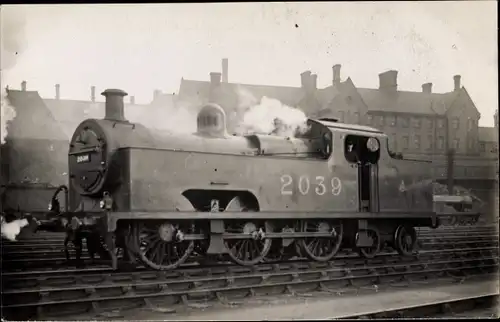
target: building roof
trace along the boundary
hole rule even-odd
[[[398,91],[395,93],[390,93],[379,89],[357,88],[359,93],[367,105],[369,111],[375,111],[397,113],[406,113],[432,115],[444,115],[451,106],[458,94],[457,92],[439,93],[429,93],[405,91]]]
[[[54,99],[43,99],[68,138],[71,138],[75,129],[79,123],[88,118],[95,118],[99,119],[105,117],[105,102],[97,102],[78,100]],[[161,117],[166,117],[165,112],[174,107],[174,101],[166,96],[172,95],[163,95],[162,99],[155,101],[150,104],[133,104],[125,103],[125,116],[127,120],[153,127],[157,127],[161,126]]]
[[[7,90],[7,98],[11,106],[13,106],[16,112],[16,116],[8,128],[8,136],[13,138],[36,139],[64,140],[65,136],[63,131],[60,127],[56,125],[56,119],[37,91],[32,91],[10,90]]]
[[[498,128],[492,127],[480,127],[478,128],[479,140],[481,142],[497,142],[498,138]]]
[[[303,98],[304,94],[303,89],[299,87],[278,86],[264,85],[241,84],[237,83],[221,83],[222,91],[226,94],[230,93],[234,94],[243,91],[242,95],[249,94],[251,95],[247,99],[260,101],[261,98],[265,96],[269,98],[273,98],[278,100],[284,104],[295,107],[299,101]],[[181,99],[190,99],[198,100],[203,103],[210,97],[210,81],[204,81],[188,80],[182,79],[179,92]]]

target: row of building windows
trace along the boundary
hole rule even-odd
[[[411,149],[412,150],[420,150],[422,147],[421,140],[421,136],[417,135],[412,136],[412,140],[410,145],[410,137],[406,135],[401,136],[401,140],[399,142],[402,146],[398,146],[397,134],[392,134],[389,143],[392,150],[397,151],[401,150],[403,151]],[[429,135],[426,142],[426,150],[430,151],[434,150],[441,151],[445,149],[445,141],[444,137],[440,136],[435,140],[433,135]],[[456,138],[452,140],[451,147],[456,150],[460,150],[461,146],[460,143],[460,139]],[[468,140],[467,145],[467,150],[475,150],[475,140]],[[436,144],[434,147],[434,140]]]
[[[439,129],[443,129],[445,126],[445,119],[441,118],[436,120],[428,117],[417,118],[415,117],[393,116],[389,115],[385,116],[381,116],[367,115],[367,124],[373,126],[389,126],[394,127],[398,125],[405,128],[410,127],[410,119],[411,121],[411,127],[416,128],[422,128],[423,126],[428,129],[433,129],[435,125]],[[359,112],[354,112],[352,118],[346,118],[346,113],[343,111],[339,111],[339,120],[342,122],[348,121],[359,122]],[[468,119],[467,124],[467,130],[473,130],[477,125],[477,121],[472,119]],[[453,118],[451,121],[451,127],[454,129],[459,129],[460,123],[460,118]]]
[[[434,119],[429,117],[410,117],[390,115],[381,116],[367,115],[367,125],[383,127],[387,125],[393,127],[397,125],[405,128],[410,127],[410,119],[411,121],[411,127],[416,128],[422,128],[433,129],[435,125],[439,129],[444,129],[446,120],[443,118]],[[360,120],[360,114],[356,112],[351,113],[343,111],[338,111],[339,121],[344,122],[349,122],[358,123]],[[473,119],[467,119],[467,130],[470,131],[477,127],[477,121]],[[451,128],[457,130],[460,128],[460,118],[453,118],[451,121]]]

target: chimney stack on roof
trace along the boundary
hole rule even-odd
[[[60,84],[56,84],[55,87],[55,96],[56,100],[59,100],[60,98]]]
[[[122,90],[118,89],[106,89],[101,95],[105,96],[105,119],[117,121],[126,121],[124,111],[124,96],[127,96],[128,94]]]
[[[498,112],[498,108],[495,112],[494,117],[494,124],[495,128],[498,128],[499,127]]]
[[[91,102],[95,102],[96,100],[96,93],[95,95],[96,88],[95,86],[91,86]]]
[[[425,93],[432,93],[432,85],[434,84],[430,83],[426,83],[422,85],[422,92]]]
[[[26,91],[27,87],[27,83],[26,81],[22,81],[21,84],[21,89],[22,91]]]
[[[388,91],[392,91],[396,92],[397,90],[397,76],[398,72],[395,70],[390,70],[383,73],[379,74],[379,89],[381,90]]]
[[[333,76],[332,81],[333,85],[339,84],[340,82],[340,77],[341,65],[339,64],[337,64],[332,67],[333,72]]]
[[[130,96],[130,104],[135,104],[135,96]]]
[[[210,81],[211,85],[216,86],[220,85],[221,81],[221,73],[217,72],[211,72],[210,75]]]
[[[310,80],[311,84],[311,88],[314,90],[318,89],[317,88],[317,74],[312,74]]]
[[[161,90],[156,89],[155,91],[154,89],[153,96],[153,100],[157,100],[160,96],[161,94]]]
[[[310,83],[311,77],[311,71],[306,71],[300,74],[301,78],[301,87],[305,89],[307,88]]]
[[[228,83],[228,58],[223,58],[222,61],[222,82],[224,83]]]
[[[454,78],[454,91],[459,91],[461,87],[461,77],[460,75],[456,75],[452,78]]]

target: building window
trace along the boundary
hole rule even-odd
[[[407,136],[403,136],[402,139],[402,146],[403,150],[407,150],[409,146],[409,137]]]
[[[420,137],[419,135],[415,135],[414,138],[414,146],[415,150],[420,150]]]
[[[392,135],[391,133],[390,142],[390,150],[394,152],[398,151],[397,150],[397,136],[394,132]]]
[[[433,150],[433,141],[434,139],[432,135],[428,135],[428,146],[427,150],[429,150],[429,151]]]
[[[340,122],[344,122],[344,116],[345,118],[344,113],[345,115],[344,111],[339,111],[339,120]]]
[[[472,129],[475,128],[475,120],[471,119],[468,119],[468,131],[474,130]]]
[[[386,120],[388,125],[392,126],[392,127],[396,125],[396,117],[394,116],[386,116]]]
[[[482,143],[479,144],[480,150],[480,152],[484,152],[486,151],[486,147],[485,143],[480,142]]]
[[[370,125],[372,124],[373,120],[373,116],[372,115],[368,115],[367,120],[367,124]]]
[[[460,140],[458,139],[454,139],[453,142],[453,150],[454,148],[457,152],[459,150],[460,144]]]
[[[459,119],[457,118],[453,118],[452,121],[452,128],[454,129],[458,129],[459,127]]]
[[[437,143],[437,147],[439,150],[443,150],[444,148],[444,138],[442,137],[438,137]]]
[[[444,120],[442,119],[438,119],[437,122],[437,126],[440,130],[441,129],[444,127]]]
[[[475,147],[474,140],[471,138],[469,138],[468,141],[468,147],[467,147],[469,151],[474,151]]]
[[[427,127],[430,129],[432,129],[434,125],[434,120],[432,119],[428,119],[427,122]]]
[[[409,125],[409,121],[407,117],[404,117],[400,116],[402,117],[398,117],[399,122],[402,127],[408,127]]]
[[[379,125],[383,127],[385,125],[385,121],[384,116],[380,116],[379,121]]]
[[[354,123],[357,123],[355,124],[359,123],[359,112],[354,112]]]
[[[421,126],[421,120],[418,118],[412,118],[412,127],[416,128],[420,128]]]

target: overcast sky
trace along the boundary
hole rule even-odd
[[[308,70],[318,74],[318,87],[327,87],[331,82],[333,64],[342,64],[342,78],[351,77],[357,87],[378,87],[378,73],[391,69],[398,70],[398,83],[401,90],[421,91],[421,83],[432,82],[435,93],[453,90],[453,75],[460,74],[464,85],[481,113],[480,125],[492,126],[494,110],[498,108],[497,1],[410,2],[381,2],[277,3],[102,5],[57,5],[1,6],[2,38],[2,87],[20,88],[20,82],[26,79],[29,89],[39,91],[43,97],[54,97],[56,83],[61,83],[61,98],[89,99],[91,84],[101,90],[105,88],[120,88],[135,96],[137,102],[149,103],[156,88],[171,93],[178,91],[181,77],[198,80],[208,80],[210,71],[220,71],[222,58],[229,57],[229,81],[241,83],[300,86],[300,72]]]

